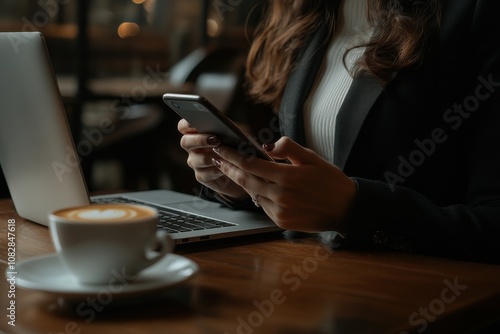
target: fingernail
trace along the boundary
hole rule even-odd
[[[220,145],[221,143],[220,139],[216,136],[211,136],[207,138],[207,143],[210,145]]]
[[[212,162],[214,165],[215,166],[220,169],[221,167],[221,162],[218,160],[214,158],[212,158]]]
[[[273,143],[270,143],[262,145],[264,146],[265,151],[269,151],[268,152],[273,150],[275,148],[275,144]]]
[[[212,149],[214,153],[217,153],[215,154],[220,155],[220,149],[217,147],[213,147]]]

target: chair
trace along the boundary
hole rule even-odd
[[[172,67],[169,72],[168,78],[171,83],[177,85],[181,85],[192,82],[194,86],[193,93],[204,96],[223,112],[227,111],[231,101],[239,87],[243,79],[245,64],[246,50],[240,47],[230,46],[220,46],[215,45],[201,47],[195,50]]]

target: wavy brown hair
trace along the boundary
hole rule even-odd
[[[258,101],[278,108],[290,73],[293,69],[300,50],[311,35],[321,26],[326,25],[331,34],[334,28],[335,20],[331,0],[269,0],[266,17],[258,28],[247,59],[247,70],[246,74],[250,95]],[[353,69],[349,69],[353,75],[368,73],[385,83],[389,82],[398,71],[419,65],[428,51],[432,37],[439,26],[440,12],[440,0],[369,0],[367,17],[374,28],[373,36],[367,43],[353,47],[366,47],[364,54]]]

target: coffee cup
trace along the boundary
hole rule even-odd
[[[118,277],[132,279],[142,270],[159,261],[173,249],[173,241],[164,231],[157,231],[158,213],[155,209],[147,206],[123,204],[99,204],[61,209],[50,213],[49,218],[50,233],[58,255],[62,262],[81,284],[102,284],[111,283]]]

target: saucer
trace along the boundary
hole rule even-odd
[[[16,283],[18,287],[39,291],[67,298],[82,298],[90,295],[111,294],[115,297],[122,297],[155,292],[166,289],[183,282],[194,276],[199,270],[198,265],[190,259],[174,254],[169,254],[150,267],[138,273],[134,279],[126,281],[117,277],[107,284],[97,285],[90,285],[79,283],[60,260],[56,253],[30,258],[20,261],[16,265]]]

